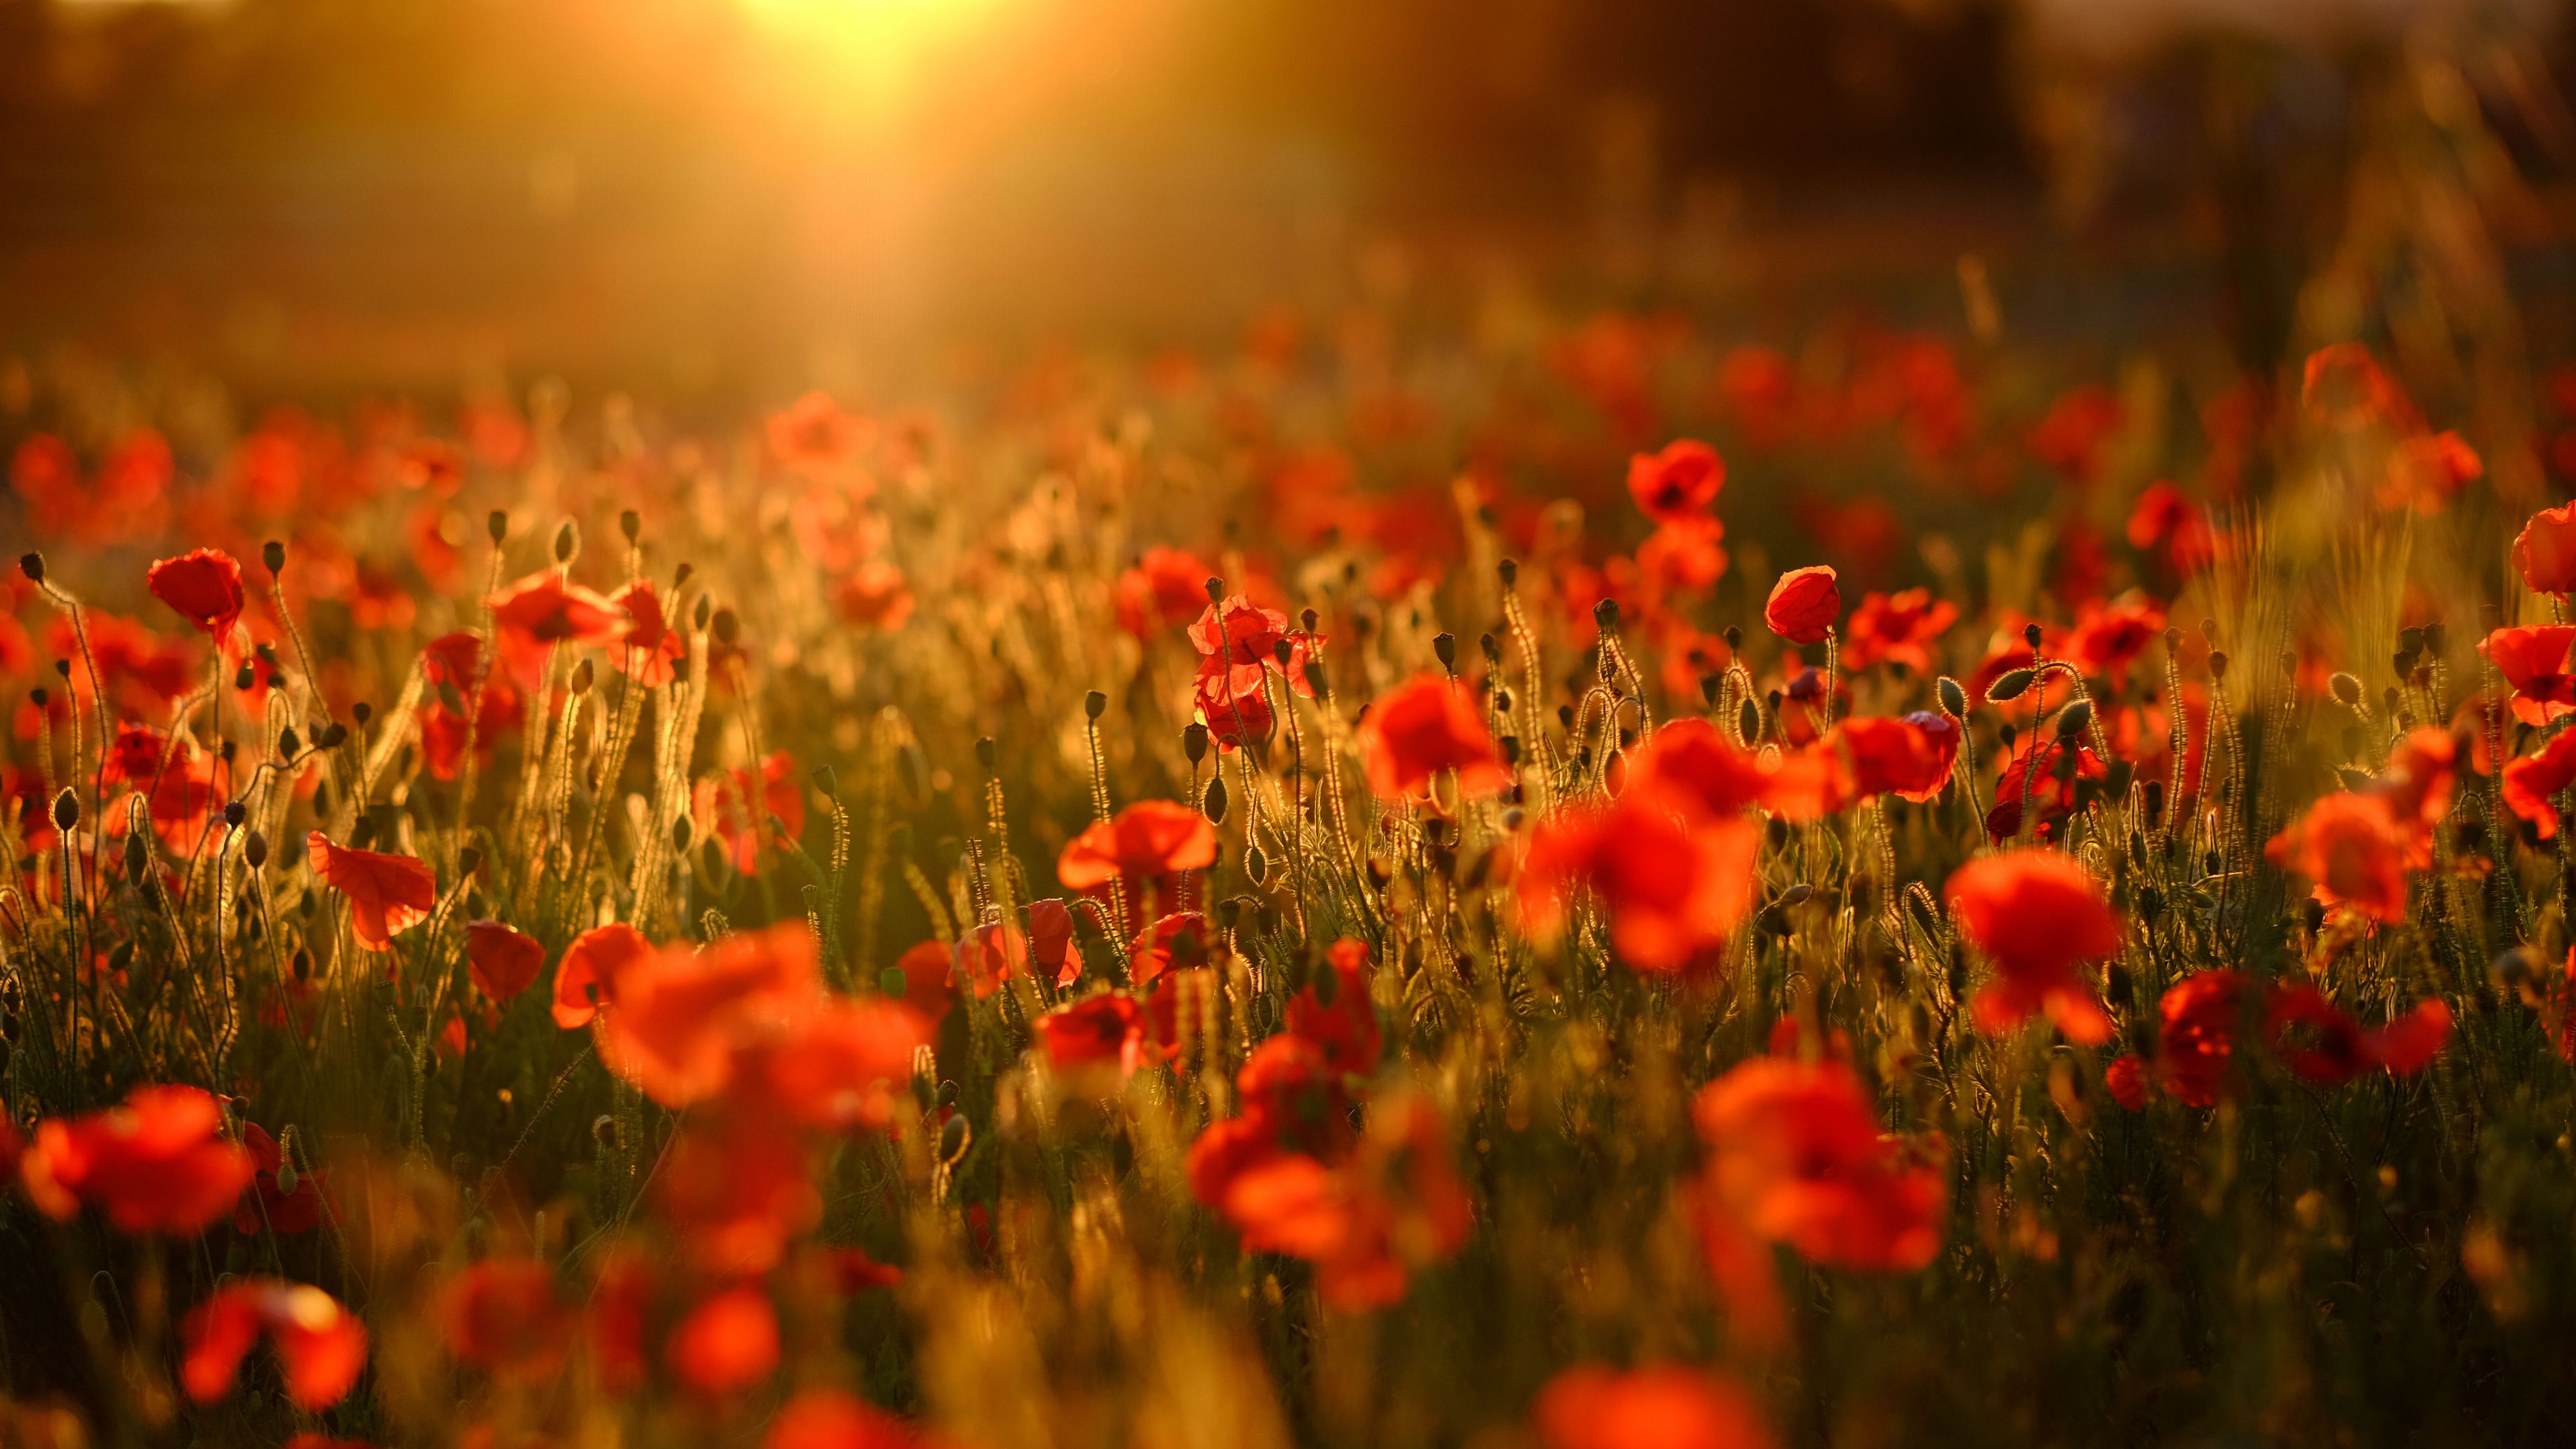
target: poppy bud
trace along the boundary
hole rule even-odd
[[[1283,668],[1290,662],[1294,654],[1294,645],[1284,637],[1274,641],[1273,654],[1277,663]]]
[[[2005,703],[2017,698],[2029,688],[2036,676],[2036,669],[2024,667],[2005,672],[1987,690],[1987,700],[1991,703]]]
[[[1517,735],[1504,735],[1496,743],[1501,758],[1506,767],[1518,767],[1521,751],[1521,743]]]
[[[684,560],[677,565],[673,574],[672,591],[676,594],[694,575],[694,564]]]
[[[2059,714],[2056,724],[2056,736],[2061,741],[2072,740],[2082,733],[2090,724],[2092,717],[2092,704],[2086,700],[2077,700],[2066,706]]]
[[[596,1144],[603,1150],[613,1151],[617,1149],[621,1136],[618,1123],[612,1114],[600,1114],[591,1125],[591,1133]]]
[[[593,661],[585,658],[575,668],[571,676],[570,685],[571,692],[576,695],[586,694],[593,686],[595,679],[595,670]]]
[[[281,730],[278,741],[278,752],[281,758],[291,760],[298,752],[301,746],[301,740],[293,728],[289,727]]]
[[[1204,587],[1211,604],[1221,604],[1224,594],[1224,583],[1220,577],[1211,576],[1204,581]]]
[[[1314,609],[1310,607],[1302,610],[1300,616],[1302,628],[1311,635],[1316,632],[1319,624],[1319,613]]]
[[[1506,557],[1498,561],[1497,570],[1500,581],[1506,589],[1513,588],[1516,584],[1519,565],[1516,559]]]
[[[2141,887],[2136,898],[2141,918],[2150,921],[2161,918],[2165,903],[2162,892],[2152,884]]]
[[[315,741],[323,749],[334,749],[345,743],[347,736],[347,727],[334,720],[326,725]]]
[[[263,832],[253,829],[244,834],[243,853],[245,863],[255,870],[264,866],[269,851]]]
[[[1227,793],[1221,776],[1211,779],[1203,798],[1203,812],[1210,823],[1221,824],[1226,816],[1228,806]]]
[[[736,643],[739,633],[739,620],[731,608],[720,608],[713,611],[710,621],[715,638],[722,645],[730,647]]]
[[[1495,689],[1492,694],[1493,706],[1498,711],[1507,714],[1513,709],[1513,696],[1509,689]]]
[[[505,510],[493,509],[487,516],[487,535],[492,544],[497,547],[504,542],[508,529],[508,515]]]
[[[221,813],[227,827],[238,828],[246,818],[246,805],[239,799],[234,799],[226,802]]]
[[[1716,673],[1701,674],[1699,682],[1704,705],[1713,708],[1724,681],[1724,676]]]
[[[2025,626],[2023,636],[2028,646],[2036,651],[2041,647],[2043,640],[2043,631],[2041,625],[2035,622]]]
[[[2402,680],[2410,676],[2416,666],[2416,655],[2405,651],[2398,651],[2391,656],[2392,671],[2396,677]]]
[[[352,705],[352,716],[358,726],[363,727],[369,723],[373,716],[372,704],[361,699]]]
[[[1256,844],[1246,852],[1243,863],[1246,876],[1257,886],[1265,883],[1268,869],[1267,856]]]
[[[690,846],[693,830],[692,819],[684,814],[675,818],[671,833],[675,852],[684,854]],[[907,826],[897,825],[897,831],[909,831]]]
[[[1739,734],[1748,743],[1760,738],[1762,717],[1759,707],[1748,697],[1739,705]]]
[[[1303,676],[1311,694],[1320,698],[1328,693],[1325,673],[1319,661],[1310,657],[1303,670]]]
[[[149,866],[149,856],[143,839],[145,832],[133,829],[127,834],[123,850],[123,864],[127,881],[140,884]]]
[[[1496,635],[1489,631],[1480,635],[1479,642],[1480,650],[1490,667],[1500,668],[1502,661],[1502,652],[1500,643]]]
[[[971,1143],[971,1128],[963,1114],[950,1117],[941,1130],[938,1154],[939,1162],[952,1167],[963,1158]]]
[[[2419,653],[2424,646],[2424,635],[2421,627],[2408,627],[2401,629],[2398,638],[2399,650],[2409,654]]]
[[[54,660],[54,669],[58,676],[68,681],[71,673],[71,662],[67,656]]]
[[[1084,708],[1087,719],[1097,722],[1104,714],[1109,702],[1105,692],[1096,689],[1087,692],[1084,702]]]
[[[2422,637],[2424,648],[2437,656],[2444,652],[2446,637],[2446,629],[2443,623],[2437,621],[2422,626]]]
[[[986,772],[991,772],[995,767],[997,759],[997,743],[989,736],[977,738],[974,745],[974,752],[978,763]]]
[[[265,566],[273,576],[281,574],[286,560],[286,548],[281,540],[272,539],[265,542],[262,547],[262,559]]]
[[[2204,643],[2216,648],[2218,623],[2214,618],[2205,616],[2200,622],[2199,629]]]
[[[46,570],[44,558],[40,552],[29,551],[21,556],[20,565],[22,572],[28,580],[40,586],[44,584],[46,576]]]
[[[1767,843],[1774,851],[1785,848],[1790,838],[1790,828],[1787,821],[1777,816],[1773,816],[1766,821],[1765,834]]]
[[[2150,778],[2145,784],[2146,826],[2151,829],[2156,828],[2162,820],[2165,804],[2165,781]]]
[[[1183,743],[1185,755],[1191,764],[1195,765],[1203,759],[1207,750],[1208,730],[1206,725],[1194,722],[1183,729]]]
[[[1605,631],[1617,628],[1620,618],[1620,609],[1615,599],[1605,598],[1594,605],[1593,615],[1599,628]]]
[[[2228,663],[2228,656],[2222,651],[2213,651],[2209,657],[2208,665],[2211,678],[2216,681],[2224,681]]]
[[[1947,676],[1940,676],[1936,682],[1936,694],[1944,711],[1954,718],[1964,718],[1968,703],[1962,686],[1955,680]]]
[[[80,817],[80,804],[72,788],[66,787],[58,792],[52,804],[52,818],[58,831],[69,833],[77,824]]]
[[[253,666],[246,662],[236,669],[234,676],[234,687],[240,691],[247,691],[253,687],[257,677]]]
[[[2127,797],[2134,776],[2135,766],[2131,761],[2117,760],[2108,765],[2103,783],[2103,793],[2106,799],[2122,800]]]
[[[630,546],[635,545],[640,537],[640,514],[632,508],[621,511],[619,524],[622,535]]]
[[[30,690],[29,695],[31,702],[41,711],[48,707],[50,699],[50,694],[48,690],[40,686]]]
[[[2204,875],[2215,876],[2223,872],[2225,862],[2222,853],[2214,849],[2204,852],[2202,866]]]
[[[553,553],[557,565],[569,565],[577,555],[579,547],[579,532],[577,523],[568,517],[559,527],[554,538]]]

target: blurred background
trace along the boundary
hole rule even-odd
[[[543,0],[0,0],[0,348],[178,360],[266,393],[434,389],[541,369],[686,397],[877,381],[924,341],[1198,343],[1281,304],[1316,313],[1364,300],[1488,319],[1514,295],[1627,307],[1727,305],[1795,327],[1815,308],[1865,304],[1964,330],[1956,267],[1976,269],[2020,330],[2218,326],[2253,364],[2288,346],[2299,288],[2351,228],[2356,143],[2380,123],[2474,122],[2516,184],[2494,242],[2513,267],[2564,268],[2576,126],[2559,84],[2570,65],[2556,6],[2543,0]]]

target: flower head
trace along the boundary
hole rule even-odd
[[[246,605],[239,564],[231,556],[217,549],[203,548],[153,564],[146,575],[149,592],[219,643],[229,635]]]
[[[1374,702],[1356,731],[1363,767],[1373,792],[1383,799],[1415,798],[1427,792],[1438,777],[1455,770],[1460,792],[1470,797],[1494,793],[1511,782],[1485,722],[1461,690],[1438,675],[1425,673],[1389,691]]]
[[[1795,569],[1780,575],[1765,605],[1765,622],[1773,633],[1793,644],[1808,645],[1823,641],[1842,611],[1836,573],[1831,567],[1819,565]]]
[[[2073,1042],[2093,1046],[2109,1039],[2112,1023],[2077,968],[2083,963],[2115,955],[2122,945],[2121,925],[2094,878],[2072,858],[2049,848],[2024,848],[1971,861],[1952,875],[1945,890],[1965,937],[1994,963],[1998,977],[1978,991],[1970,1006],[1979,1029],[1992,1035],[2006,1031],[2036,1012],[2043,1013]]]

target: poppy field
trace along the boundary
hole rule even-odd
[[[706,418],[546,382],[521,395],[264,411],[227,428],[154,415],[147,396],[28,372],[1,427],[22,560],[6,587],[0,1119],[0,1442],[39,1445],[1431,1446],[1700,1449],[1965,1443],[2543,1444],[2576,1439],[2576,951],[2571,951],[2576,373],[2532,382],[2518,441],[2372,341],[2326,342],[2264,373],[2145,345],[2116,370],[2074,347],[1847,321],[1776,339],[1657,310],[1572,311],[1513,341],[1279,310],[1224,346],[989,359],[911,397],[792,396]]]

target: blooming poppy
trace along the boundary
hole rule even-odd
[[[1148,1047],[1157,1061],[1178,1062],[1192,1041],[1211,1041],[1215,1033],[1213,1011],[1218,998],[1217,973],[1204,967],[1166,971],[1154,980],[1144,1003]]]
[[[781,1117],[823,1130],[886,1130],[896,1120],[900,1087],[909,1081],[918,1049],[931,1039],[923,1019],[901,1002],[879,997],[854,1000],[833,996],[795,1012],[780,1030],[760,1034],[742,1045],[734,1065],[737,1088]]]
[[[1742,818],[1686,823],[1633,786],[1608,806],[1574,806],[1541,824],[1532,834],[1516,880],[1519,907],[1527,928],[1544,937],[1559,929],[1575,892],[1588,889],[1609,914],[1611,944],[1622,959],[1642,971],[1682,971],[1724,944],[1750,909],[1758,832]]]
[[[1637,548],[1634,562],[1642,579],[1657,593],[1685,593],[1704,590],[1724,575],[1729,559],[1723,544],[1724,526],[1714,517],[1696,517],[1661,524]]]
[[[2570,646],[2576,646],[2576,624],[2495,629],[2477,647],[2495,666],[2512,689],[2511,708],[2517,719],[2536,727],[2576,711],[2576,673],[2570,673]]]
[[[313,1414],[334,1405],[347,1395],[365,1365],[367,1337],[363,1324],[330,1295],[313,1286],[263,1277],[230,1281],[188,1314],[181,1327],[183,1350],[180,1381],[191,1399],[205,1405],[230,1393],[241,1362],[262,1333],[269,1338],[283,1369],[287,1398],[299,1409]]]
[[[2419,868],[2431,865],[2432,830],[2448,816],[2455,796],[2461,744],[2458,735],[2437,726],[2420,726],[2409,731],[2391,748],[2386,766],[2367,790],[2387,800],[2392,819],[2414,836],[2409,863]]]
[[[654,949],[649,940],[632,925],[620,922],[596,927],[577,937],[566,949],[557,967],[551,1015],[559,1027],[570,1029],[590,1024],[600,1006],[614,1000],[616,984],[628,966],[650,955]]]
[[[1247,665],[1233,668],[1203,669],[1192,681],[1192,710],[1224,751],[1254,746],[1272,737],[1278,718],[1265,687],[1266,674],[1261,666]]]
[[[766,1294],[754,1285],[744,1284],[714,1293],[693,1307],[674,1327],[665,1346],[665,1361],[683,1384],[704,1394],[719,1395],[746,1389],[764,1380],[775,1370],[781,1353],[777,1316]]]
[[[496,1002],[506,1002],[530,987],[544,966],[545,950],[542,942],[498,921],[486,919],[470,922],[466,928],[466,950],[471,976],[476,986]]]
[[[1082,964],[1080,957],[1071,950],[1074,925],[1071,910],[1062,899],[1051,898],[1031,902],[1026,908],[1032,959],[1041,968],[1051,968],[1057,972],[1055,983],[1059,988],[1071,985],[1080,975]]]
[[[855,460],[876,442],[876,426],[870,419],[844,411],[830,395],[817,389],[801,396],[787,408],[768,416],[764,428],[771,454],[787,469],[811,475],[825,475]]]
[[[1865,801],[1887,793],[1919,804],[1937,796],[1950,780],[1960,744],[1959,726],[1945,715],[1920,710],[1899,718],[1852,718],[1835,725],[1827,747],[1848,762],[1848,771],[1837,783],[1854,801]]]
[[[2189,573],[2216,556],[2215,534],[2206,513],[2170,481],[2157,481],[2141,493],[2125,524],[2126,537],[2132,546],[2142,550],[2160,550],[2168,565],[2177,573]]]
[[[593,1023],[602,1063],[665,1106],[684,1106],[720,1093],[732,1081],[735,1049],[755,1037],[769,1034],[815,1005],[821,989],[813,936],[801,921],[757,931],[735,932],[703,947],[674,945],[625,964],[613,982],[613,1009],[600,1014]]]
[[[2564,596],[2576,592],[2576,501],[2533,513],[2512,546],[2512,564],[2535,593]]]
[[[2409,509],[2426,515],[2438,513],[2475,481],[2486,475],[2484,461],[2456,431],[2445,431],[2433,434],[2419,434],[2400,441],[2391,452],[2385,479],[2373,499],[2383,509]]]
[[[1727,818],[1755,805],[1791,820],[1810,820],[1823,813],[1832,769],[1828,754],[1798,751],[1750,751],[1737,748],[1705,719],[1685,718],[1659,728],[1651,740],[1631,758],[1629,788],[1660,791],[1663,799],[1692,807],[1714,818]]]
[[[2285,1064],[2302,1080],[2317,1086],[2339,1086],[2371,1070],[2384,1069],[2398,1075],[2412,1075],[2427,1066],[2448,1040],[2453,1021],[2449,1005],[2437,998],[2425,1000],[2383,1028],[2365,1029],[2314,986],[2300,984],[2276,987],[2268,997],[2265,1034]]]
[[[2536,754],[2506,763],[2501,782],[2502,801],[2515,816],[2532,824],[2539,840],[2554,839],[2561,822],[2555,798],[2576,782],[2576,730],[2553,734]]]
[[[350,903],[352,932],[362,945],[375,949],[390,949],[392,938],[425,920],[436,901],[435,876],[425,863],[410,857],[335,845],[318,829],[307,836],[310,864],[320,879],[342,893]]]
[[[1977,992],[1970,1007],[1979,1030],[2000,1035],[2039,1011],[2080,1046],[2108,1041],[2113,1025],[2078,969],[2081,963],[2116,955],[2122,944],[2121,920],[2103,898],[2099,883],[2073,858],[2051,849],[2032,847],[1979,858],[1954,871],[1945,888],[1963,935],[1994,963],[1998,977]]]
[[[549,1377],[561,1364],[570,1342],[573,1320],[557,1294],[552,1270],[543,1262],[522,1258],[502,1258],[475,1263],[441,1284],[433,1310],[449,1352],[459,1360],[510,1381],[531,1382]]]
[[[2343,792],[2321,798],[2266,845],[2265,856],[2274,865],[2315,881],[2317,897],[2327,905],[2347,905],[2374,920],[2393,923],[2405,918],[2410,831],[2396,820],[2385,797]]]
[[[1123,1075],[1132,1073],[1141,1061],[1145,1035],[1144,1013],[1135,1000],[1123,993],[1102,991],[1039,1016],[1034,1027],[1050,1063],[1060,1071],[1114,1063]]]
[[[154,563],[147,572],[147,586],[152,594],[199,629],[220,642],[229,635],[246,605],[239,562],[220,550],[205,548]]]
[[[736,766],[720,778],[701,779],[694,788],[692,813],[704,837],[719,842],[738,873],[757,875],[762,845],[774,827],[777,839],[793,841],[802,836],[806,818],[802,782],[788,753],[774,750],[755,770]]]
[[[1028,943],[1025,934],[1014,924],[995,922],[968,927],[960,935],[954,946],[955,975],[970,985],[977,1000],[988,1000],[997,993],[1005,981],[1024,974],[1028,959]]]
[[[1546,1385],[1532,1406],[1532,1420],[1547,1449],[1770,1449],[1776,1442],[1753,1400],[1734,1383],[1678,1365],[1656,1365],[1625,1371],[1587,1364],[1561,1372]]]
[[[2077,807],[2081,781],[2107,780],[2109,767],[2089,746],[2052,739],[2043,744],[2025,746],[2019,755],[2007,764],[1997,783],[1995,804],[1988,812],[1986,826],[1990,841],[2000,845],[2019,836],[2027,793],[2038,802],[2039,817],[2032,828],[2035,838],[2046,843],[2057,839]],[[2071,749],[2075,764],[2070,775],[2065,762]]]
[[[1470,798],[1493,793],[1507,787],[1511,779],[1480,713],[1460,689],[1439,675],[1425,672],[1386,692],[1373,702],[1355,732],[1363,768],[1373,792],[1385,800],[1420,798],[1443,775],[1455,770],[1460,794]]]
[[[74,1118],[41,1121],[18,1161],[21,1183],[32,1203],[48,1217],[68,1221],[84,1203],[99,1208],[119,1232],[193,1234],[230,1213],[255,1172],[250,1152],[222,1138],[218,1100],[201,1089],[173,1084],[134,1087],[122,1105]]]
[[[1930,647],[1957,619],[1957,607],[1945,599],[1936,599],[1927,588],[1917,588],[1890,595],[1874,592],[1865,595],[1853,613],[1841,645],[1841,661],[1848,669],[1859,670],[1880,662],[1901,664],[1922,673],[1934,668]]]
[[[1284,1018],[1289,1032],[1314,1045],[1332,1068],[1364,1077],[1375,1072],[1381,1048],[1380,1026],[1370,992],[1368,949],[1363,942],[1346,938],[1334,942],[1311,980],[1289,999]]]
[[[1062,850],[1057,865],[1058,880],[1069,890],[1087,891],[1116,878],[1141,879],[1203,868],[1214,862],[1217,841],[1214,827],[1200,812],[1173,801],[1150,800],[1133,803],[1109,821],[1091,824]]]
[[[2104,1085],[2106,1093],[2125,1110],[2133,1112],[2143,1110],[2148,1102],[2148,1085],[2145,1064],[2135,1055],[2123,1054],[2107,1064],[2104,1070]]]
[[[916,944],[899,956],[893,969],[903,974],[902,1001],[924,1022],[933,1028],[945,1019],[957,1000],[952,988],[953,952],[936,939]]]
[[[2306,358],[2302,375],[2302,404],[2314,419],[2346,431],[2373,426],[2389,427],[2404,432],[2420,432],[2423,419],[2412,399],[2371,353],[2366,344],[2350,341],[2324,346]]]
[[[1204,582],[1214,570],[1195,554],[1160,546],[1146,549],[1137,563],[1121,573],[1116,585],[1116,615],[1121,629],[1140,640],[1150,638],[1156,630],[1195,619],[1206,605]]]
[[[606,643],[615,641],[629,624],[628,616],[619,605],[589,589],[568,583],[557,570],[547,569],[512,582],[485,600],[504,636],[525,645],[543,646],[566,642]]]
[[[1765,622],[1774,634],[1794,644],[1809,645],[1821,642],[1831,630],[1842,608],[1835,570],[1819,564],[1782,573],[1765,603]]]
[[[813,1179],[808,1149],[790,1125],[761,1110],[730,1110],[692,1121],[673,1136],[662,1156],[652,1184],[653,1207],[678,1240],[689,1262],[703,1273],[727,1277],[765,1274],[784,1259],[788,1244],[820,1223],[825,1203]]]
[[[622,612],[626,622],[618,631],[609,656],[617,668],[646,688],[660,687],[674,681],[689,649],[681,631],[670,626],[655,587],[649,580],[635,579],[610,596],[609,603]]]
[[[1939,1250],[1946,1194],[1940,1173],[1884,1136],[1860,1078],[1844,1063],[1761,1056],[1742,1063],[1701,1089],[1693,1104],[1693,1119],[1708,1150],[1707,1179],[1714,1200],[1762,1241],[1785,1243],[1817,1265],[1909,1272],[1927,1265]]]
[[[334,1205],[327,1195],[327,1173],[320,1169],[290,1171],[281,1144],[257,1123],[245,1123],[242,1142],[251,1155],[255,1170],[248,1191],[242,1195],[234,1214],[235,1231],[248,1235],[266,1229],[285,1236],[315,1230],[328,1217],[336,1216]]]
[[[612,1243],[602,1254],[583,1313],[583,1333],[593,1371],[601,1388],[612,1394],[628,1393],[642,1385],[650,1373],[647,1344],[648,1318],[652,1295],[652,1269],[641,1251],[627,1243]]]
[[[2228,1088],[2238,1026],[2242,1015],[2244,978],[2233,969],[2219,968],[2192,973],[2168,988],[2159,1002],[2160,1027],[2156,1064],[2157,1080],[2178,1100],[2191,1107],[2213,1107]]]
[[[833,598],[843,620],[864,627],[885,630],[897,629],[910,617],[916,602],[901,570],[883,559],[864,561],[839,583]]]
[[[1627,489],[1642,513],[1660,523],[1685,521],[1706,513],[1716,500],[1726,478],[1725,464],[1715,449],[1706,443],[1686,438],[1671,442],[1655,454],[1633,454],[1628,464]]]
[[[2153,641],[2162,636],[2167,621],[2164,610],[2150,602],[2131,602],[2111,606],[2088,608],[2078,620],[2067,642],[2068,657],[2091,675],[2108,676],[2116,682],[2125,682],[2127,671]]]

